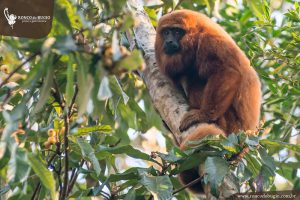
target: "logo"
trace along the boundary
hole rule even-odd
[[[5,8],[4,11],[4,15],[8,23],[11,27],[13,30],[13,26],[16,22],[17,16],[13,14],[9,14],[8,8]]]
[[[44,37],[48,35],[51,30],[53,17],[54,4],[54,0],[8,0],[0,0],[0,35],[22,37],[31,38],[36,39]]]

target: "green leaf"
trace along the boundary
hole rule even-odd
[[[30,171],[30,167],[28,163],[28,160],[26,151],[24,151],[24,149],[17,148],[15,153],[11,158],[11,159],[8,164],[8,172],[10,179],[10,181],[17,182],[22,182],[27,179]]]
[[[246,168],[244,163],[243,162],[239,162],[237,169],[237,176],[240,182],[244,182],[249,180],[252,176],[252,173],[248,170],[250,169]]]
[[[260,175],[261,175],[263,180],[262,183],[263,181],[263,186],[265,190],[268,190],[272,185],[274,181],[275,176],[275,172],[274,170],[269,168],[267,165],[263,165],[261,168],[261,170]]]
[[[82,136],[83,136],[89,133],[94,132],[99,132],[103,133],[108,134],[112,132],[112,127],[109,125],[102,125],[98,126],[86,127],[75,129],[74,134],[73,132],[72,136],[77,136],[75,137]]]
[[[210,183],[211,191],[214,196],[218,197],[219,194],[218,189],[218,188],[221,184],[225,176],[228,173],[229,169],[228,162],[220,157],[208,157],[205,162],[205,173],[207,174],[209,183]]]
[[[67,78],[66,91],[66,102],[67,106],[70,106],[71,103],[73,98],[74,92],[74,71],[73,67],[74,63],[73,64],[73,59],[71,59],[71,55],[68,62],[67,74]]]
[[[76,50],[77,50],[77,47],[73,38],[69,35],[61,35],[56,37],[56,41],[53,47],[57,53],[62,54],[67,54]]]
[[[28,154],[28,158],[31,166],[34,171],[40,179],[43,186],[49,190],[51,195],[51,199],[55,199],[55,180],[52,172],[49,171],[45,166],[42,160],[37,156],[33,154]]]
[[[287,143],[285,142],[278,141],[266,139],[262,139],[264,140],[260,140],[259,142],[261,145],[265,145],[269,147],[270,148],[286,148],[293,151],[298,152],[300,152],[300,145]]]
[[[182,159],[182,156],[177,155],[173,152],[175,151],[172,151],[167,154],[165,154],[158,152],[158,156],[161,158],[165,161],[172,162],[176,162]]]
[[[104,77],[103,78],[101,82],[97,96],[98,100],[106,100],[112,97],[112,93],[109,86],[109,80],[106,76]]]
[[[125,197],[124,200],[131,200],[136,199],[136,196],[135,189],[133,186],[128,192]]]
[[[258,176],[260,168],[261,168],[261,162],[260,164],[258,160],[255,156],[248,153],[248,154],[245,155],[244,158],[247,162],[247,166],[246,164],[247,170],[248,168],[253,175],[253,177],[254,177]]]
[[[54,70],[52,66],[53,58],[53,56],[51,55],[47,57],[43,63],[44,66],[43,67],[47,68],[46,75],[45,79],[44,80],[42,88],[40,90],[40,97],[38,102],[35,107],[33,111],[33,114],[35,114],[41,110],[47,101],[50,94],[51,87],[53,83]]]
[[[228,138],[221,142],[222,145],[224,149],[225,149],[231,152],[236,153],[239,151],[238,146],[238,139],[236,134],[230,134],[228,137]]]
[[[263,0],[257,0],[255,1],[251,0],[247,0],[247,4],[248,4],[250,8],[256,16],[257,17],[260,19],[262,19],[264,11],[263,8],[264,4]]]
[[[127,180],[140,179],[142,175],[147,174],[157,175],[155,169],[153,167],[147,168],[131,167],[133,168],[130,168],[124,172],[122,173],[113,174],[109,176],[109,180],[112,182],[116,182],[122,180]]]
[[[140,52],[141,51],[134,49],[136,50],[132,51],[130,56],[127,56],[116,63],[116,68],[119,68],[129,70],[135,70],[139,68],[143,65],[143,61],[144,61],[142,56]]]
[[[258,150],[259,153],[261,158],[262,163],[269,167],[272,171],[275,171],[276,169],[275,163],[273,157],[269,156],[266,151],[263,147],[260,147]]]
[[[140,183],[146,187],[148,191],[150,191],[153,196],[154,200],[169,200],[172,198],[173,188],[172,182],[168,176],[160,176],[152,177],[145,175],[143,175],[141,181],[140,179]]]
[[[134,149],[132,146],[128,145],[124,145],[126,146],[114,147],[110,148],[101,146],[100,145],[97,151],[97,154],[103,152],[108,152],[114,154],[125,154],[133,158],[145,160],[156,162],[155,160],[151,158],[151,156],[145,153],[144,153],[137,149]]]
[[[79,109],[78,110],[78,115],[80,116],[84,114],[86,112],[92,89],[94,85],[93,84],[93,77],[88,73],[86,65],[83,64],[82,57],[78,55],[76,57],[78,65],[77,73],[78,89],[78,96],[77,101]]]
[[[97,175],[100,175],[101,170],[99,162],[95,155],[94,149],[92,147],[87,141],[82,138],[78,138],[77,141],[78,144],[81,150],[83,156],[89,159],[92,163]]]
[[[259,138],[258,138],[254,136],[248,136],[245,141],[245,143],[249,145],[250,146],[255,146],[259,145]]]
[[[214,9],[215,4],[215,0],[204,0],[205,3],[209,11],[209,13],[213,13],[212,12]]]

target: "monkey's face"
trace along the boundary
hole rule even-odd
[[[163,40],[163,51],[168,55],[172,55],[180,52],[181,48],[180,43],[180,41],[185,34],[185,30],[182,29],[177,27],[165,27],[161,32],[161,36]]]

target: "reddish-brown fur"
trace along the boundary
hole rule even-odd
[[[156,58],[159,68],[173,80],[176,85],[181,85],[185,90],[189,104],[190,109],[183,119],[180,125],[180,129],[184,130],[196,123],[204,123],[193,133],[185,137],[181,145],[182,150],[187,147],[187,142],[191,140],[199,140],[207,135],[236,133],[240,130],[255,130],[259,120],[261,99],[260,82],[255,70],[251,67],[248,59],[232,39],[220,26],[204,15],[193,11],[185,10],[178,10],[170,13],[164,16],[159,20],[155,45]],[[173,55],[168,55],[164,53],[161,32],[164,28],[170,28],[177,27],[186,30],[186,34],[182,38],[180,42],[181,52]],[[199,172],[195,169],[181,173],[181,179],[185,184],[195,179],[194,175]],[[202,188],[199,186],[190,188],[195,192],[201,192]]]

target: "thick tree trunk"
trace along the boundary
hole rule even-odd
[[[155,56],[154,47],[156,31],[152,25],[148,16],[143,8],[143,0],[129,0],[129,6],[135,18],[134,33],[138,48],[143,49],[146,66],[145,70],[141,74],[141,75],[149,91],[154,106],[171,131],[177,144],[181,143],[183,136],[193,133],[197,128],[197,126],[192,127],[182,133],[179,130],[179,126],[182,119],[188,108],[188,104],[182,93],[174,85],[168,77],[161,73],[157,66]],[[219,200],[232,194],[237,193],[237,189],[229,177],[225,177],[224,184],[220,188],[220,195]],[[209,187],[205,186],[205,192],[208,199],[215,199],[209,192]]]
[[[141,74],[144,81],[148,89],[153,102],[154,106],[157,110],[162,118],[168,126],[173,134],[175,138],[174,139],[179,143],[181,142],[182,136],[190,133],[194,131],[196,127],[192,127],[186,131],[182,133],[179,131],[179,127],[181,120],[186,112],[187,112],[188,106],[187,102],[183,95],[174,85],[168,77],[161,73],[157,66],[155,58],[154,45],[156,32],[143,8],[141,0],[129,0],[135,19],[134,34],[138,47],[143,50],[144,54],[144,58],[146,63],[146,68]]]

